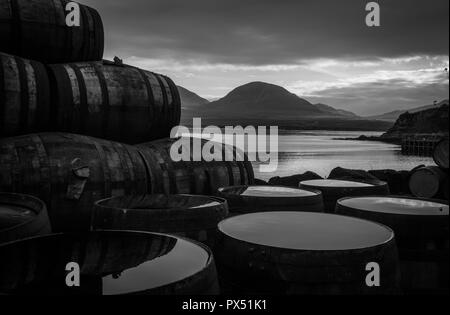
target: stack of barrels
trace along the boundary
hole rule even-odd
[[[217,223],[228,217],[228,206],[225,200],[211,196],[222,186],[253,184],[254,177],[252,166],[248,161],[237,161],[238,154],[235,148],[223,146],[223,150],[235,154],[236,161],[220,162],[195,161],[173,161],[170,150],[177,142],[191,139],[169,139],[172,129],[180,124],[181,102],[177,87],[169,77],[124,64],[119,58],[109,61],[103,60],[104,44],[104,29],[100,14],[93,8],[66,0],[0,0],[0,294],[47,293],[64,292],[68,294],[216,294],[218,289],[214,257],[207,245],[213,247],[218,233]],[[78,291],[60,287],[66,268],[65,264],[78,258],[84,285]],[[79,16],[79,23],[68,23]],[[169,233],[174,236],[153,233]]]
[[[256,186],[251,163],[235,148],[222,145],[223,161],[200,161],[192,149],[185,155],[178,151],[191,147],[192,138],[168,139],[172,128],[179,124],[181,105],[177,87],[168,77],[123,64],[118,58],[113,62],[102,61],[104,32],[100,16],[94,9],[77,4],[80,14],[80,26],[67,26],[66,8],[74,8],[74,3],[64,0],[0,0],[0,294],[74,294],[111,295],[134,294],[253,294],[360,294],[438,293],[448,292],[449,245],[448,202],[424,197],[436,197],[448,173],[448,140],[439,144],[435,153],[436,168],[420,168],[411,178],[411,188],[420,198],[390,196],[389,184],[382,181],[357,181],[334,179],[302,181],[298,187]],[[66,286],[67,270],[75,269],[74,262],[80,267],[81,286]],[[174,151],[189,159],[173,159]],[[226,159],[232,153],[234,160]]]

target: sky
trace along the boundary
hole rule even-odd
[[[370,115],[431,104],[436,100],[448,99],[449,89],[448,75],[444,70],[449,64],[449,0],[379,0],[381,27],[367,27],[366,22],[366,0],[112,0],[79,0],[84,4],[94,7],[101,14],[105,28],[105,58],[111,59],[117,56],[129,64],[170,76],[176,83],[206,98],[212,99],[223,97],[238,86],[255,81],[261,81],[283,86],[291,92],[314,103],[323,103],[364,115]]]

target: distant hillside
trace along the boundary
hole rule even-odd
[[[191,122],[193,117],[202,117],[205,123],[222,126],[229,125],[276,125],[282,128],[304,129],[355,130],[370,130],[385,131],[393,126],[391,122],[375,121],[363,119],[352,113],[347,111],[336,109],[328,105],[320,104],[315,105],[279,86],[262,82],[254,82],[236,88],[222,99],[193,108],[183,108],[182,123],[187,125]]]
[[[180,86],[177,86],[180,94],[182,107],[183,108],[185,109],[198,107],[209,103],[209,101],[190,91]]]
[[[202,113],[209,118],[249,118],[253,119],[258,118],[286,118],[297,119],[303,116],[324,116],[323,112],[307,101],[291,93],[282,87],[271,84],[260,82],[254,82],[236,88],[223,98],[219,100],[202,107],[203,111]]]
[[[328,105],[322,104],[315,104],[316,107],[320,110],[325,113],[332,114],[332,115],[345,117],[352,118],[360,118],[359,116],[352,112],[344,110],[338,109],[336,109]]]
[[[386,138],[394,138],[399,139],[408,134],[448,134],[449,130],[449,105],[447,104],[441,106],[413,113],[406,113],[400,116],[393,127],[381,137]]]
[[[357,118],[355,114],[341,110],[336,109],[328,105],[320,104],[314,105],[307,101],[279,86],[262,82],[254,82],[236,88],[223,98],[202,107],[202,113],[209,118],[225,118],[223,117],[236,118],[253,119],[257,118],[264,119],[273,119],[292,120],[303,119],[308,117],[327,118],[334,118],[338,117],[343,118]]]
[[[444,100],[437,105],[428,105],[415,108],[408,110],[399,110],[379,115],[374,116],[366,117],[367,119],[378,120],[394,122],[403,114],[407,113],[407,112],[411,113],[415,113],[426,110],[438,107],[446,104],[450,104],[448,100]]]

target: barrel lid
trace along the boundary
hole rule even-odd
[[[345,198],[338,201],[340,205],[354,209],[363,211],[405,215],[430,216],[449,216],[449,205],[436,201],[414,198],[390,196],[391,197],[381,196],[371,196],[369,197],[365,197]]]
[[[124,270],[117,265],[119,274],[109,275],[103,278],[103,295],[117,295],[128,294],[132,292],[141,292],[175,283],[190,277],[206,268],[210,257],[206,250],[195,244],[186,240],[180,239],[176,239],[176,243],[171,251],[164,255],[155,259],[147,261],[136,267],[128,266],[123,266],[128,268]]]
[[[325,187],[342,188],[352,188],[369,187],[373,187],[374,185],[372,184],[360,182],[351,181],[339,180],[326,179],[322,180],[313,180],[301,182],[301,186],[302,185],[313,187],[320,187],[327,188]]]
[[[342,216],[318,213],[296,212],[268,212],[243,215],[227,219],[219,224],[219,230],[226,235],[238,240],[249,243],[278,248],[297,250],[320,251],[333,251],[361,249],[374,247],[391,241],[394,237],[393,231],[383,225],[364,220]]]
[[[46,278],[49,272],[57,270],[64,271],[65,267],[58,264],[73,262],[79,263],[82,276],[94,279],[100,284],[94,293],[100,295],[119,295],[144,292],[175,284],[191,277],[206,269],[212,262],[212,255],[207,248],[190,241],[172,236],[153,233],[122,231],[97,231],[84,234],[57,234],[15,242],[0,246],[0,254],[8,253],[16,253],[10,257],[20,257],[21,252],[31,254],[30,260],[35,262],[24,267],[31,269],[24,270],[17,268],[17,276],[19,282],[24,273],[34,278],[39,277],[40,281],[32,285],[45,285],[55,278],[54,274]],[[0,267],[4,268],[16,265],[22,267],[19,261],[7,261],[8,255],[6,259],[0,262]],[[65,275],[58,273],[56,279],[64,282]],[[5,290],[5,284],[0,278],[0,289]],[[27,283],[23,286],[24,290],[31,283]],[[9,269],[11,273],[16,269]]]
[[[238,195],[244,197],[249,197],[270,198],[274,197],[279,198],[289,198],[310,197],[319,195],[321,193],[303,189],[286,187],[274,186],[237,186],[235,187],[228,187],[219,189],[219,192],[224,194],[231,195]]]
[[[143,195],[123,196],[106,199],[96,202],[96,207],[101,208],[119,209],[128,210],[161,210],[163,209],[167,210],[190,209],[201,209],[222,206],[227,202],[225,200],[217,197],[194,195],[172,195],[154,194],[152,195]]]

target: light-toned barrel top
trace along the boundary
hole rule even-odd
[[[449,216],[449,206],[441,203],[406,198],[388,197],[361,197],[359,198],[351,198],[338,201],[341,205],[355,209],[366,211],[375,212],[396,214],[411,215],[443,216]]]
[[[292,197],[290,198],[297,197],[306,197],[318,195],[316,193],[301,189],[290,188],[286,187],[262,186],[250,186],[241,194],[242,196],[255,197]]]
[[[369,187],[373,187],[374,185],[366,183],[348,181],[338,180],[330,180],[326,179],[328,180],[317,180],[305,181],[301,183],[303,185],[315,187],[329,187],[344,188],[348,188]]]
[[[219,202],[215,201],[210,201],[212,202],[200,204],[189,207],[189,209],[198,209],[210,207],[220,206],[221,204]]]
[[[381,225],[367,221],[349,217],[326,214],[291,212],[266,212],[239,216],[228,219],[219,224],[220,231],[232,238],[254,244],[279,248],[299,250],[328,251],[347,250],[369,248],[388,242],[394,237],[392,230]]]
[[[163,256],[144,263],[136,267],[121,271],[120,275],[114,277],[110,275],[103,278],[103,295],[117,295],[143,291],[156,288],[177,282],[192,276],[203,270],[207,265],[209,258],[209,254],[201,247],[193,243],[179,239],[171,252]]]

